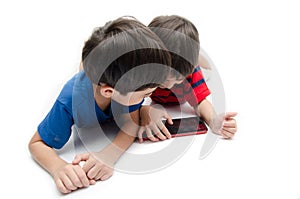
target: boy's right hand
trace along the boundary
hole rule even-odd
[[[80,165],[75,165],[66,163],[66,164],[62,166],[53,173],[52,175],[56,184],[56,185],[60,192],[65,193],[71,193],[69,192],[79,189],[77,188],[87,187],[96,183],[95,180],[89,180],[86,174]]]
[[[164,110],[158,109],[160,108],[156,106],[158,105],[154,105],[152,106],[143,106],[140,108],[140,112],[141,126],[138,132],[138,136],[139,142],[143,142],[143,133],[145,132],[147,136],[150,140],[155,142],[161,140],[163,140],[171,138],[171,134],[170,133],[162,121],[162,118],[165,118],[169,124],[173,124],[173,122],[169,114]]]
[[[96,181],[98,180],[102,180],[102,181],[106,180],[112,176],[113,174],[114,169],[114,165],[116,161],[112,158],[113,154],[109,153],[106,153],[102,151],[98,152],[85,153],[76,155],[72,163],[76,165],[83,161],[85,162],[82,168],[83,170],[86,174],[89,179],[92,179]]]

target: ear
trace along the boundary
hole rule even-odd
[[[112,87],[105,85],[101,85],[100,87],[99,85],[97,89],[99,93],[103,96],[107,98],[111,98],[114,92],[114,89]]]
[[[80,62],[79,71],[83,70],[83,64],[84,63]]]

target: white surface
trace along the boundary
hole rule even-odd
[[[0,5],[1,35],[0,39],[1,71],[0,85],[2,93],[0,108],[2,130],[1,145],[1,194],[12,198],[20,196],[27,198],[50,198],[63,197],[57,191],[52,178],[31,159],[27,148],[27,144],[38,124],[52,105],[63,83],[73,75],[78,67],[82,45],[95,26],[102,25],[107,21],[126,14],[135,16],[147,25],[155,15],[170,14],[182,15],[194,22],[200,33],[201,45],[216,64],[224,84],[227,100],[227,110],[239,111],[237,119],[239,130],[234,140],[228,141],[220,140],[212,153],[202,161],[198,160],[202,136],[198,136],[192,146],[184,156],[172,165],[158,172],[145,175],[133,175],[116,172],[110,180],[98,183],[92,187],[64,196],[64,198],[200,198],[211,199],[228,198],[232,199],[265,198],[280,199],[285,198],[300,199],[300,174],[299,95],[299,72],[300,62],[299,55],[300,37],[299,20],[300,16],[298,2],[293,0],[279,1],[233,1],[197,1],[197,4],[186,1],[149,1],[146,5],[140,1],[133,2],[127,1],[85,1],[80,4],[73,1],[27,1],[1,1]]]

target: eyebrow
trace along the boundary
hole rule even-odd
[[[181,81],[185,80],[184,76],[183,78],[176,79],[176,81]]]

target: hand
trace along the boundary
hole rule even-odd
[[[235,134],[237,131],[237,127],[236,120],[232,117],[234,117],[238,114],[235,112],[229,112],[224,115],[220,115],[215,118],[212,123],[211,128],[213,132],[222,136],[223,138],[228,139],[232,138]]]
[[[171,134],[170,133],[162,121],[162,118],[166,118],[166,119],[169,124],[173,124],[173,122],[170,116],[171,115],[168,115],[166,111],[159,109],[158,109],[157,105],[153,105],[155,106],[142,106],[140,110],[141,126],[138,132],[138,136],[139,142],[143,142],[143,133],[145,132],[147,136],[150,140],[154,142],[171,138]]]
[[[96,184],[94,180],[89,180],[84,171],[79,165],[67,164],[65,164],[54,172],[53,177],[57,187],[58,188],[60,192],[65,193],[71,193],[69,192],[79,189],[77,188],[87,187],[90,185]]]
[[[98,180],[102,180],[102,181],[106,180],[112,176],[113,172],[113,163],[109,161],[109,157],[100,152],[96,153],[86,153],[78,155],[76,155],[72,163],[74,164],[78,164],[82,161],[86,161],[82,168],[86,174],[89,179],[92,179],[96,181]]]

